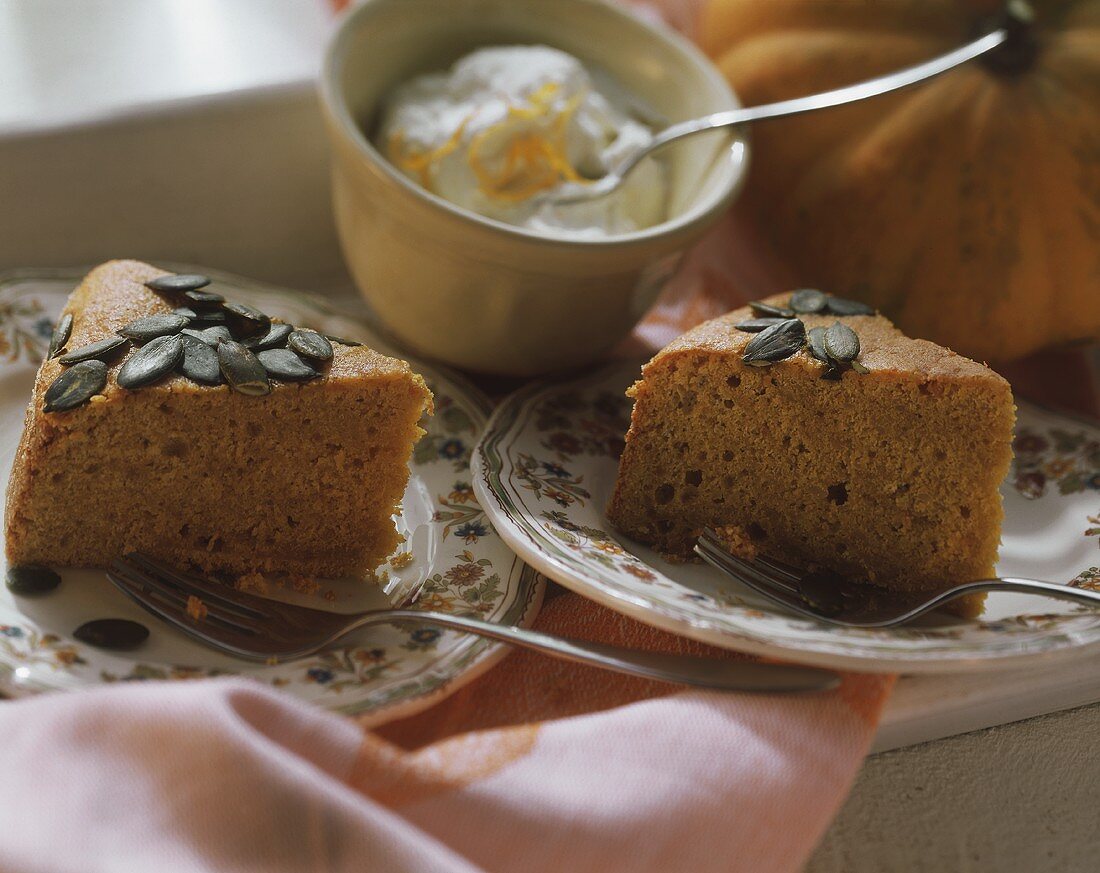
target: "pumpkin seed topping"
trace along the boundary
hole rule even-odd
[[[226,340],[215,346],[222,375],[233,390],[249,396],[261,396],[271,393],[271,386],[264,367],[253,353],[236,341]]]
[[[130,345],[130,341],[126,338],[121,336],[109,336],[107,338],[68,352],[58,359],[59,363],[67,366],[91,359],[108,361]]]
[[[219,306],[225,302],[225,298],[220,294],[208,291],[201,291],[197,289],[190,289],[183,292],[183,296],[194,308],[206,308]]]
[[[752,366],[763,366],[789,358],[798,352],[806,341],[805,325],[799,319],[789,318],[769,327],[754,337],[745,348],[742,361]]]
[[[172,311],[174,314],[182,316],[186,318],[190,321],[194,321],[198,316],[195,310],[187,307],[178,307]]]
[[[318,361],[324,362],[331,361],[334,353],[330,342],[324,337],[315,331],[304,329],[299,329],[291,333],[287,341],[287,346],[301,356]]]
[[[813,289],[801,289],[792,293],[789,304],[790,308],[796,313],[809,314],[821,313],[825,310],[828,303],[828,297],[823,292]]]
[[[211,278],[200,274],[168,274],[146,282],[145,286],[155,291],[176,293],[192,291],[202,288],[211,283]]]
[[[755,315],[761,317],[773,317],[785,319],[789,319],[795,317],[795,312],[787,308],[774,306],[765,302],[755,301],[749,304]]]
[[[244,339],[241,343],[254,352],[285,346],[287,339],[295,330],[292,325],[278,322],[273,322],[265,335]]]
[[[222,325],[206,328],[200,331],[200,338],[205,342],[212,347],[216,347],[220,343],[226,341],[231,341],[233,338],[228,328]]]
[[[199,309],[192,320],[192,326],[204,328],[210,326],[224,325],[227,321],[226,314],[219,309],[203,310]]]
[[[807,334],[807,345],[809,353],[812,357],[820,362],[827,364],[831,363],[824,344],[826,328],[818,326],[810,329]]]
[[[319,372],[301,359],[295,352],[288,349],[269,349],[258,353],[257,357],[266,372],[272,377],[285,381],[301,381],[310,379],[318,376]]]
[[[149,630],[139,623],[130,620],[114,618],[92,620],[79,626],[72,634],[76,639],[86,644],[99,648],[117,650],[131,650],[142,644],[149,636]]]
[[[70,410],[82,404],[102,391],[107,381],[107,364],[98,360],[86,360],[77,363],[58,376],[44,392],[44,411],[48,413]]]
[[[73,317],[71,313],[64,313],[60,318],[56,325],[52,334],[47,357],[52,359],[62,350],[70,338],[73,325]]]
[[[216,385],[221,384],[222,379],[217,352],[201,338],[196,338],[190,335],[184,335],[180,337],[183,342],[184,354],[180,367],[183,374],[192,380],[201,384]]]
[[[866,375],[872,371],[856,359],[851,362],[851,366],[854,371],[862,375]]]
[[[829,296],[827,311],[831,314],[841,316],[849,316],[872,315],[876,314],[876,310],[872,307],[862,302],[839,297]]]
[[[182,329],[188,326],[190,322],[189,318],[179,314],[169,313],[147,316],[136,320],[125,326],[118,331],[120,335],[139,343],[146,343],[159,337],[168,336],[179,334]]]
[[[19,595],[33,595],[45,593],[54,589],[60,584],[61,578],[57,573],[45,567],[32,565],[10,567],[6,572],[6,587],[13,593]]]
[[[785,319],[772,317],[774,318],[757,318],[745,320],[740,322],[735,325],[735,329],[743,332],[752,333],[758,333],[776,324],[780,323]]]
[[[248,305],[234,302],[224,303],[223,308],[226,314],[229,328],[233,335],[239,339],[266,333],[271,325],[270,317],[260,311]]]
[[[858,336],[854,330],[844,323],[837,321],[825,331],[824,346],[829,358],[840,363],[847,363],[855,359],[860,351],[860,344]]]
[[[331,342],[350,347],[360,347],[364,344],[360,341],[344,338],[330,334],[323,335]]]
[[[146,345],[134,352],[123,364],[117,375],[117,382],[121,387],[132,390],[156,382],[173,372],[181,363],[184,354],[183,339],[178,335],[160,336],[153,339]]]

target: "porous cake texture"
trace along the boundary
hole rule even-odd
[[[747,307],[702,324],[671,343],[644,366],[641,379],[627,393],[636,400],[608,516],[620,531],[673,557],[686,558],[703,526],[744,529],[761,551],[810,565],[826,567],[898,591],[932,591],[992,575],[999,544],[1002,509],[999,487],[1010,464],[1014,406],[1009,384],[991,369],[929,342],[906,337],[881,315],[799,315],[808,329],[841,321],[856,331],[862,347],[858,362],[870,372],[843,371],[836,381],[821,378],[827,367],[803,349],[787,359],[761,367],[746,365],[741,356],[754,336],[733,326],[754,316]],[[962,602],[956,611],[971,615],[980,610],[981,596]],[[789,295],[777,295],[765,302],[785,307]]]
[[[408,458],[422,431],[417,423],[433,402],[424,381],[407,364],[366,348],[335,345],[332,364],[321,378],[298,384],[277,383],[267,396],[247,396],[224,386],[203,386],[178,375],[130,392],[114,380],[121,362],[111,364],[106,387],[89,402],[65,412],[44,412],[44,391],[65,369],[56,359],[44,361],[39,371],[8,489],[5,520],[8,563],[106,567],[118,556],[137,549],[179,565],[233,576],[261,572],[327,577],[370,574],[395,548],[400,540],[392,518],[409,477]],[[143,285],[165,272],[135,261],[114,261],[95,268],[72,295],[64,311],[74,315],[70,350],[100,340],[140,317],[170,311],[177,303]]]

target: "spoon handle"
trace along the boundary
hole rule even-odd
[[[1008,29],[1001,27],[952,51],[917,65],[869,80],[822,93],[757,106],[724,111],[672,125],[655,136],[647,146],[630,156],[623,166],[616,168],[616,174],[622,176],[645,156],[679,139],[706,131],[736,126],[749,122],[798,114],[858,101],[901,89],[926,80],[952,69],[1000,46],[1008,37]]]

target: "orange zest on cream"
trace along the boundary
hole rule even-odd
[[[491,219],[542,233],[599,238],[649,227],[665,218],[666,186],[664,167],[652,158],[643,161],[619,191],[609,197],[583,204],[556,205],[536,195],[567,185],[585,184],[606,174],[620,160],[652,139],[652,130],[635,116],[638,101],[607,76],[590,70],[576,58],[554,48],[530,46],[488,46],[465,56],[447,71],[420,75],[397,87],[385,101],[376,141],[395,169],[438,197]]]

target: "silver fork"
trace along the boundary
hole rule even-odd
[[[409,609],[420,589],[405,597],[397,607],[352,614],[339,614],[285,603],[255,596],[177,569],[140,553],[133,553],[115,561],[106,575],[120,590],[145,609],[210,647],[250,661],[293,660],[329,648],[353,631],[375,624],[408,623],[437,626],[466,632],[555,656],[649,679],[717,690],[756,692],[803,692],[832,690],[840,677],[831,671],[813,668],[641,651],[551,635],[532,630],[497,624],[463,615]],[[199,621],[187,613],[188,598],[199,597],[208,613]]]
[[[1100,593],[1060,584],[1015,577],[998,577],[966,582],[931,596],[926,593],[885,592],[881,589],[824,570],[806,571],[784,562],[763,555],[748,561],[728,552],[715,532],[708,527],[697,540],[693,551],[704,561],[771,600],[795,612],[833,625],[864,628],[887,628],[902,625],[957,598],[977,593],[998,591],[1055,597],[1094,607],[1100,607]]]

